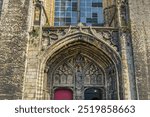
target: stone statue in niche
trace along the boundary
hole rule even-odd
[[[43,38],[42,43],[42,49],[44,49],[44,50],[50,45],[50,41],[49,38]]]
[[[77,89],[81,89],[82,87],[82,81],[83,77],[82,76],[82,72],[78,69],[76,72],[76,76],[75,74],[76,80],[76,87]]]
[[[35,7],[34,18],[34,25],[40,25],[40,14],[41,10],[39,6],[37,6]]]
[[[76,56],[75,60],[75,64],[79,66],[83,66],[82,65],[84,62],[84,58],[80,53]]]
[[[79,65],[76,69],[75,77],[76,79],[76,100],[81,100],[82,98],[83,82],[83,75],[82,71],[81,66],[79,68]]]

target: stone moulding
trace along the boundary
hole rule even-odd
[[[42,38],[42,50],[47,48],[60,40],[70,37],[72,37],[74,35],[78,34],[81,39],[83,38],[82,35],[88,35],[86,36],[92,39],[97,39],[99,41],[104,42],[102,43],[106,44],[116,51],[118,51],[119,48],[118,47],[117,36],[118,38],[118,29],[114,28],[109,28],[93,27],[78,26],[74,27],[76,26],[72,26],[68,27],[43,27]]]
[[[99,53],[99,57],[106,58],[105,61],[108,60],[108,64],[111,60],[113,65],[114,63],[116,71],[116,75],[117,74],[120,74],[120,70],[118,69],[120,64],[120,57],[118,44],[116,40],[118,40],[118,29],[113,28],[91,27],[80,26],[72,27],[74,26],[70,27],[65,26],[67,27],[43,27],[42,30],[42,36],[40,44],[41,44],[41,50],[38,55],[39,63],[39,68],[38,70],[39,72],[37,80],[36,93],[36,99],[43,99],[43,90],[48,90],[44,88],[44,81],[47,77],[46,78],[47,71],[52,68],[49,68],[50,65],[47,63],[53,63],[53,61],[60,56],[63,57],[66,51],[67,56],[69,56],[67,53],[70,51],[74,51],[70,48],[72,47],[76,47],[75,48],[80,51],[81,50],[84,54],[88,54],[88,57],[91,52],[87,53],[85,52],[91,49],[97,57]],[[117,82],[122,82],[119,80],[119,76],[117,75]],[[118,88],[120,87],[118,84]],[[55,57],[56,54],[56,58]]]

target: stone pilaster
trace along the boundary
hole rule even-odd
[[[128,24],[129,19],[128,18],[128,10],[127,6],[128,8],[127,0],[118,0],[117,2],[118,18],[118,23],[120,39],[120,47],[122,66],[122,75],[123,87],[124,99],[137,99],[136,92],[137,94],[136,89],[136,82],[134,77],[133,60],[132,55],[132,51],[128,50],[131,49],[132,49],[131,46],[132,44],[130,42],[131,38],[130,37],[130,32]]]

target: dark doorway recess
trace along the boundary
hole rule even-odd
[[[84,99],[87,100],[103,100],[103,93],[102,89],[96,88],[89,88],[85,90],[84,95]]]

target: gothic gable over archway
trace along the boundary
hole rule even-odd
[[[41,60],[39,76],[37,80],[37,90],[41,92],[35,95],[37,99],[53,99],[54,93],[57,88],[68,88],[72,90],[74,95],[73,99],[84,99],[84,90],[91,87],[95,87],[103,90],[103,99],[120,99],[122,94],[120,91],[121,87],[121,78],[119,78],[120,70],[119,68],[120,64],[120,58],[118,52],[117,42],[113,36],[118,34],[116,29],[107,29],[103,30],[99,28],[92,29],[91,27],[85,27],[80,25],[76,27],[70,27],[69,29],[65,27],[59,27],[54,29],[52,28],[47,28],[43,29],[42,50],[42,54],[38,57],[42,59]],[[80,58],[81,59],[80,64],[75,62]],[[83,80],[79,82],[81,83],[77,83],[80,77]],[[80,91],[77,90],[80,86]],[[77,78],[77,74],[80,76]]]
[[[92,42],[96,44],[97,43],[102,43],[102,44],[107,46],[113,51],[116,53],[118,50],[119,49],[118,44],[118,29],[114,28],[110,28],[90,27],[83,26],[80,22],[78,25],[79,26],[74,27],[70,26],[71,27],[54,27],[56,28],[50,27],[45,27],[43,28],[42,41],[42,49],[44,50],[51,46],[55,44],[56,46],[56,43],[61,42],[61,43],[69,39],[71,40],[71,38],[78,38],[78,40],[84,40],[89,42],[92,43]]]

